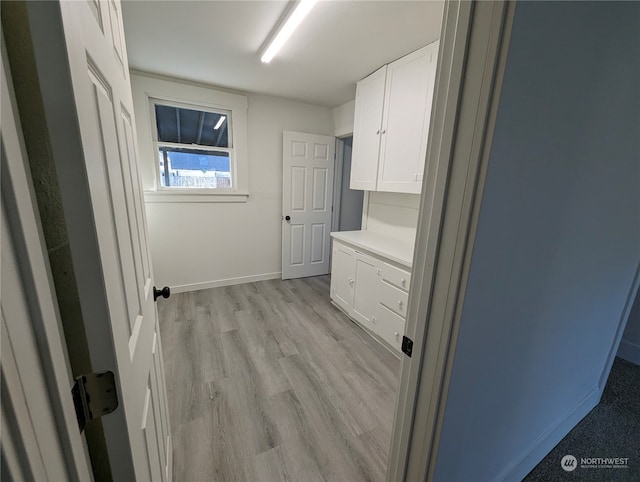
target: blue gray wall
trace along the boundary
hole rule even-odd
[[[362,221],[364,191],[350,189],[351,158],[352,156],[352,137],[343,138],[344,145],[341,195],[339,231],[361,230]]]
[[[596,3],[520,2],[517,8],[465,299],[436,468],[436,481],[461,481],[520,480],[599,399],[602,387],[597,386],[607,367],[608,356],[616,351],[616,334],[640,258],[640,3]]]

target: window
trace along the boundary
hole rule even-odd
[[[232,112],[171,102],[151,98],[152,109],[155,119],[154,146],[158,161],[158,185],[160,189],[183,190],[203,189],[230,190],[236,187],[236,178],[234,170],[234,151],[232,131]]]
[[[243,203],[249,200],[248,118],[248,99],[246,95],[224,91],[203,84],[199,85],[179,80],[132,73],[131,82],[134,103],[140,160],[140,170],[144,191],[145,203]]]

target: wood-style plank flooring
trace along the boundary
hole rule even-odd
[[[382,481],[385,475],[399,371],[399,360],[373,340],[329,302],[329,276],[286,281],[273,280],[172,295],[168,300],[161,299],[158,303],[174,452],[174,480],[178,482],[195,481]]]

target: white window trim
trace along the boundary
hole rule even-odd
[[[141,169],[145,201],[154,203],[197,202],[247,202],[249,196],[248,183],[247,100],[246,96],[217,90],[212,87],[196,85],[175,79],[148,75],[132,71],[131,76],[133,98],[137,116],[136,122],[141,164]],[[174,105],[204,110],[223,111],[230,112],[232,125],[229,130],[229,142],[233,152],[231,156],[232,168],[232,189],[184,188],[166,188],[160,185],[159,169],[156,150],[157,134],[153,105],[154,101],[166,105]]]

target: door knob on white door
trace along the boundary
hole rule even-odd
[[[168,299],[171,293],[170,288],[166,286],[160,290],[158,290],[154,285],[153,289],[153,293],[154,301],[157,301],[157,298],[161,296],[166,299],[167,297]]]

